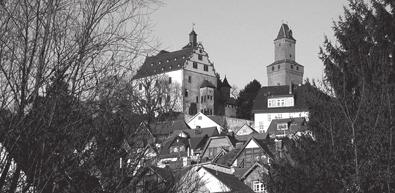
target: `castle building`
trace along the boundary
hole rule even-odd
[[[274,62],[267,66],[267,70],[268,86],[262,87],[258,93],[254,102],[253,109],[255,129],[261,133],[266,133],[272,121],[273,120],[295,118],[308,118],[308,109],[306,105],[304,94],[305,86],[301,85],[303,81],[303,77],[304,67],[295,61],[295,46],[296,42],[287,24],[282,24],[276,39],[274,41]],[[278,130],[286,130],[292,128],[287,126],[278,125]]]
[[[163,50],[156,54],[158,55],[146,57],[145,61],[132,80],[138,81],[150,77],[161,76],[168,80],[169,84],[176,85],[180,88],[178,92],[178,96],[181,96],[178,107],[174,111],[192,115],[201,112],[207,115],[213,115],[219,111],[215,109],[215,104],[216,96],[223,96],[217,92],[226,92],[229,96],[230,90],[230,86],[227,88],[218,87],[216,73],[213,62],[210,61],[208,54],[201,43],[197,41],[197,34],[193,29],[189,35],[189,40],[188,44],[179,50],[171,52]],[[227,112],[235,112],[235,105],[226,105],[227,109]],[[225,101],[229,103],[230,99]]]
[[[276,39],[274,41],[274,62],[266,67],[268,80],[268,86],[277,86],[281,85],[302,84],[303,79],[304,67],[295,61],[295,49],[296,41],[292,34],[292,30],[290,30],[287,24],[282,24]]]

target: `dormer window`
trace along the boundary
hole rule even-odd
[[[286,123],[281,123],[277,124],[277,130],[288,130],[288,124]]]
[[[193,68],[197,69],[198,67],[198,66],[197,62],[193,62]]]
[[[200,54],[198,54],[198,60],[202,60],[202,55]]]
[[[296,66],[296,70],[299,70],[299,68],[300,67]]]
[[[204,65],[204,71],[208,71],[208,65]]]

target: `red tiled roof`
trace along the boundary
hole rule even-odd
[[[193,53],[193,49],[190,47],[189,47],[176,51],[171,52],[165,51],[163,50],[156,55],[154,56],[146,57],[145,61],[138,71],[137,70],[137,74],[132,79],[136,79],[154,75],[172,71],[178,70],[183,68],[185,63]]]

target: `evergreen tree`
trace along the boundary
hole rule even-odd
[[[323,90],[311,89],[309,93],[310,117],[309,128],[313,133],[315,140],[305,147],[306,140],[302,139],[295,140],[297,145],[289,147],[295,159],[297,164],[291,167],[289,163],[277,162],[272,166],[270,187],[271,192],[299,192],[291,188],[279,189],[280,182],[284,182],[283,187],[298,187],[305,192],[393,192],[395,188],[395,166],[394,145],[393,141],[394,133],[394,120],[393,115],[395,98],[394,79],[395,65],[393,57],[395,53],[395,3],[389,0],[381,1],[372,0],[368,2],[360,1],[349,1],[349,8],[345,9],[344,15],[333,26],[337,42],[333,43],[326,39],[320,53],[320,57],[324,64],[325,76]],[[289,173],[284,173],[285,169]]]
[[[254,80],[247,84],[244,89],[240,91],[239,96],[236,101],[237,105],[237,109],[236,113],[238,118],[249,119],[253,118],[252,117],[252,109],[254,100],[259,91],[261,87],[261,86],[260,82],[254,79]]]

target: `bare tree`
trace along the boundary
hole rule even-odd
[[[84,191],[93,192],[87,188],[74,185],[82,181],[92,181],[92,187],[97,187],[95,180],[89,175],[80,175],[84,171],[78,172],[74,171],[80,164],[77,158],[73,153],[73,148],[82,147],[94,133],[95,129],[88,126],[96,109],[90,109],[85,101],[97,98],[96,86],[105,78],[111,75],[126,74],[132,72],[132,68],[141,55],[150,50],[149,42],[147,17],[152,10],[151,6],[158,2],[154,0],[117,0],[113,1],[101,0],[83,1],[47,0],[35,0],[33,1],[2,1],[0,7],[0,83],[1,117],[0,127],[2,135],[0,140],[8,153],[2,154],[0,181],[0,191],[15,192],[31,192]]]

